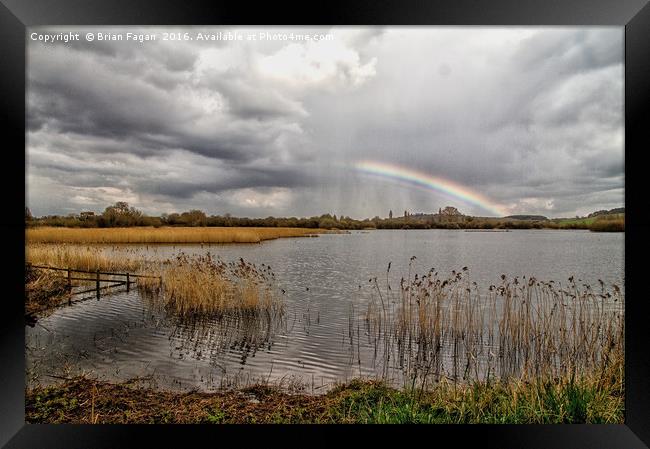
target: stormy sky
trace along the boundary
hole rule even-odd
[[[333,214],[361,218],[388,215],[388,211],[432,212],[449,204],[472,215],[493,215],[486,209],[453,195],[389,177],[373,176],[354,168],[359,161],[372,161],[443,178],[483,196],[506,212],[564,217],[624,206],[623,28],[545,28],[407,27],[235,28],[213,27],[159,28],[50,27],[28,29],[27,131],[26,202],[34,215],[65,214],[87,210],[99,212],[116,201],[125,201],[151,215],[199,208],[210,214],[258,217]],[[156,34],[156,41],[87,41],[85,33]],[[80,33],[80,41],[50,43],[30,38],[32,34]],[[326,37],[320,40],[260,40],[259,32]],[[198,33],[216,35],[220,32],[243,36],[243,41],[197,40]],[[162,40],[164,33],[187,34],[192,40]]]

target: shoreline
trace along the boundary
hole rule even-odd
[[[517,380],[509,382],[477,382],[467,385],[444,382],[426,390],[419,389],[397,390],[380,381],[356,379],[336,387],[324,394],[289,393],[273,386],[259,384],[239,389],[205,393],[196,391],[172,392],[144,386],[139,378],[116,384],[83,377],[74,377],[59,385],[26,389],[25,422],[30,423],[74,423],[78,424],[131,423],[210,423],[214,424],[291,423],[301,424],[366,423],[495,423],[623,423],[624,401],[623,383],[615,377],[603,381],[591,378],[535,380]]]

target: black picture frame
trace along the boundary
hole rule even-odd
[[[5,291],[0,328],[0,417],[0,444],[8,448],[37,447],[58,447],[75,448],[179,445],[201,436],[215,443],[224,442],[224,436],[238,436],[248,446],[252,434],[270,441],[305,444],[341,443],[351,431],[363,433],[364,443],[395,437],[412,439],[415,431],[433,444],[447,440],[458,447],[479,440],[482,447],[575,448],[641,448],[650,446],[650,364],[649,357],[650,327],[645,322],[647,300],[643,293],[650,224],[647,201],[644,194],[647,169],[643,157],[648,148],[650,57],[650,7],[647,0],[583,0],[575,1],[497,0],[397,1],[261,2],[257,3],[185,0],[131,1],[49,0],[0,0],[0,104],[5,172],[2,181],[6,197],[4,214],[0,214],[0,227],[5,238],[6,264],[2,274],[9,286]],[[25,359],[22,267],[19,261],[24,259],[24,222],[20,212],[25,205],[25,195],[17,182],[25,173],[25,117],[26,27],[41,25],[192,25],[258,25],[269,24],[302,25],[611,25],[625,27],[625,205],[626,209],[625,266],[626,310],[625,425],[541,425],[421,426],[407,429],[390,426],[257,426],[212,426],[68,425],[24,424]],[[304,433],[304,439],[297,439],[293,433]]]

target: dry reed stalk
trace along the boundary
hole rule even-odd
[[[181,252],[175,259],[162,262],[157,269],[150,269],[144,273],[154,276],[160,276],[161,280],[153,278],[140,278],[137,285],[145,292],[154,293],[156,297],[163,298],[166,308],[177,316],[184,317],[233,315],[244,316],[256,316],[264,314],[270,317],[282,313],[283,305],[281,298],[275,291],[273,281],[274,275],[268,267],[259,268],[241,259],[236,263],[227,263],[215,260],[209,253],[205,256],[198,256],[191,258]]]
[[[365,317],[369,339],[385,365],[391,360],[398,360],[405,377],[414,382],[417,377],[424,383],[430,373],[437,381],[447,376],[457,381],[486,380],[496,377],[502,379],[544,379],[592,376],[602,377],[607,370],[621,362],[623,353],[624,298],[618,286],[613,285],[611,291],[606,290],[601,280],[601,291],[596,294],[589,285],[578,285],[572,276],[565,287],[533,278],[502,278],[501,285],[491,285],[486,294],[481,293],[464,268],[461,272],[453,272],[450,278],[442,279],[432,270],[421,276],[415,275],[400,282],[396,310],[385,311],[377,305],[385,300],[375,279]],[[389,338],[395,345],[395,351],[387,342]],[[392,292],[388,284],[382,293]]]
[[[26,261],[34,265],[40,265],[61,268],[67,268],[90,271],[127,271],[134,272],[140,269],[143,265],[143,260],[134,259],[115,254],[109,253],[102,248],[77,245],[51,244],[32,244],[26,245]]]
[[[257,243],[266,240],[289,237],[299,237],[310,236],[326,231],[317,229],[293,228],[219,227],[167,227],[97,228],[78,228],[39,227],[26,229],[26,240],[31,243],[43,243],[124,244],[129,243],[156,244],[172,243],[176,244],[223,243]]]

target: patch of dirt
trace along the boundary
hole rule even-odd
[[[222,391],[214,393],[191,392],[183,393],[162,391],[144,387],[137,381],[114,384],[76,376],[57,386],[39,387],[26,391],[26,421],[32,423],[265,423],[292,422],[317,422],[327,411],[328,398],[321,396],[293,395],[271,388],[258,386],[238,391]]]

